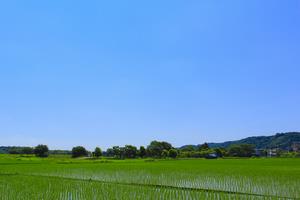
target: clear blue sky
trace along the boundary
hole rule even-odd
[[[254,135],[269,135],[279,132],[300,130],[300,1],[296,0],[284,1],[280,0],[222,1],[213,0],[201,1],[197,0],[185,1],[170,0],[132,1],[12,1],[1,1],[0,15],[0,145],[36,145],[40,143],[48,144],[50,148],[68,149],[79,144],[91,149],[97,146],[104,148],[114,145],[146,145],[153,139],[170,141],[175,146],[232,140]]]

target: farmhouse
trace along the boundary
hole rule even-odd
[[[268,152],[268,156],[271,157],[277,156],[278,150],[280,149],[276,148],[273,148],[275,149],[269,149]]]

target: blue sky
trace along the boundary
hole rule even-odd
[[[153,139],[170,141],[175,146],[232,140],[254,135],[269,135],[279,132],[300,130],[300,0],[283,1],[279,0],[225,1],[210,0],[204,1],[193,0],[189,1],[137,1],[15,1],[1,2],[0,12],[0,145],[36,145],[40,143],[48,144],[50,148],[68,149],[79,144],[91,149],[97,146],[104,148],[114,145],[146,145]]]

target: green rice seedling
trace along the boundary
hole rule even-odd
[[[31,160],[0,159],[0,200],[5,199],[122,199],[296,199],[300,197],[300,159],[236,159],[204,160],[200,159],[145,162],[142,160],[130,160],[103,162],[67,159],[61,160],[55,159]]]

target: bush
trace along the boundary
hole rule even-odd
[[[81,146],[76,146],[78,147],[73,147],[72,150],[72,157],[74,158],[83,156],[87,156],[88,154],[87,150],[83,147]]]

